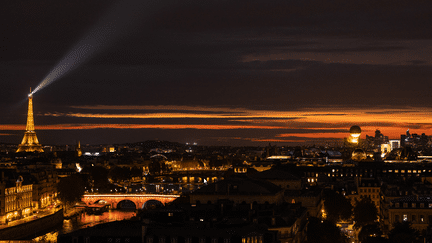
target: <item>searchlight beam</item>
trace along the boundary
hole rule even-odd
[[[144,10],[154,10],[154,4],[161,4],[156,1],[137,1],[116,1],[114,5],[107,11],[87,33],[57,64],[30,94],[32,95],[46,87],[77,68],[92,57],[95,53],[99,52],[115,41],[118,37],[126,35],[131,29],[137,29],[135,24],[142,23],[143,18],[148,16],[149,11]]]

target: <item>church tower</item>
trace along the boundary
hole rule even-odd
[[[29,99],[28,104],[28,111],[26,129],[23,139],[20,145],[18,145],[17,153],[22,152],[43,152],[42,145],[40,144],[39,143],[35,132],[34,123],[33,109],[32,100],[33,98],[31,93],[31,89],[30,88],[30,93],[28,96]]]
[[[82,156],[82,152],[81,148],[80,141],[78,141],[76,149],[76,153],[77,157],[81,157]]]

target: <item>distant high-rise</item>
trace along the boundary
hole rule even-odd
[[[16,152],[44,152],[41,144],[39,144],[35,131],[34,124],[33,108],[32,101],[33,98],[31,93],[31,89],[30,88],[30,93],[28,96],[29,99],[28,104],[28,111],[26,129],[23,139]]]

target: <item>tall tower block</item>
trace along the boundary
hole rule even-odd
[[[28,104],[28,111],[26,129],[23,139],[16,152],[43,152],[42,146],[38,141],[35,131],[34,124],[33,107],[32,100],[33,98],[31,93],[31,89],[30,88],[30,93],[28,96],[29,99]]]

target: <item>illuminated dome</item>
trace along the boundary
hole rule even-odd
[[[365,152],[361,149],[356,149],[352,154],[352,159],[356,161],[358,161],[365,160],[367,157]]]
[[[350,129],[350,134],[360,134],[361,132],[361,128],[359,126],[355,125],[356,126],[352,126]]]
[[[350,128],[350,135],[349,142],[353,144],[358,144],[360,135],[361,135],[361,131],[360,127],[355,125]]]

